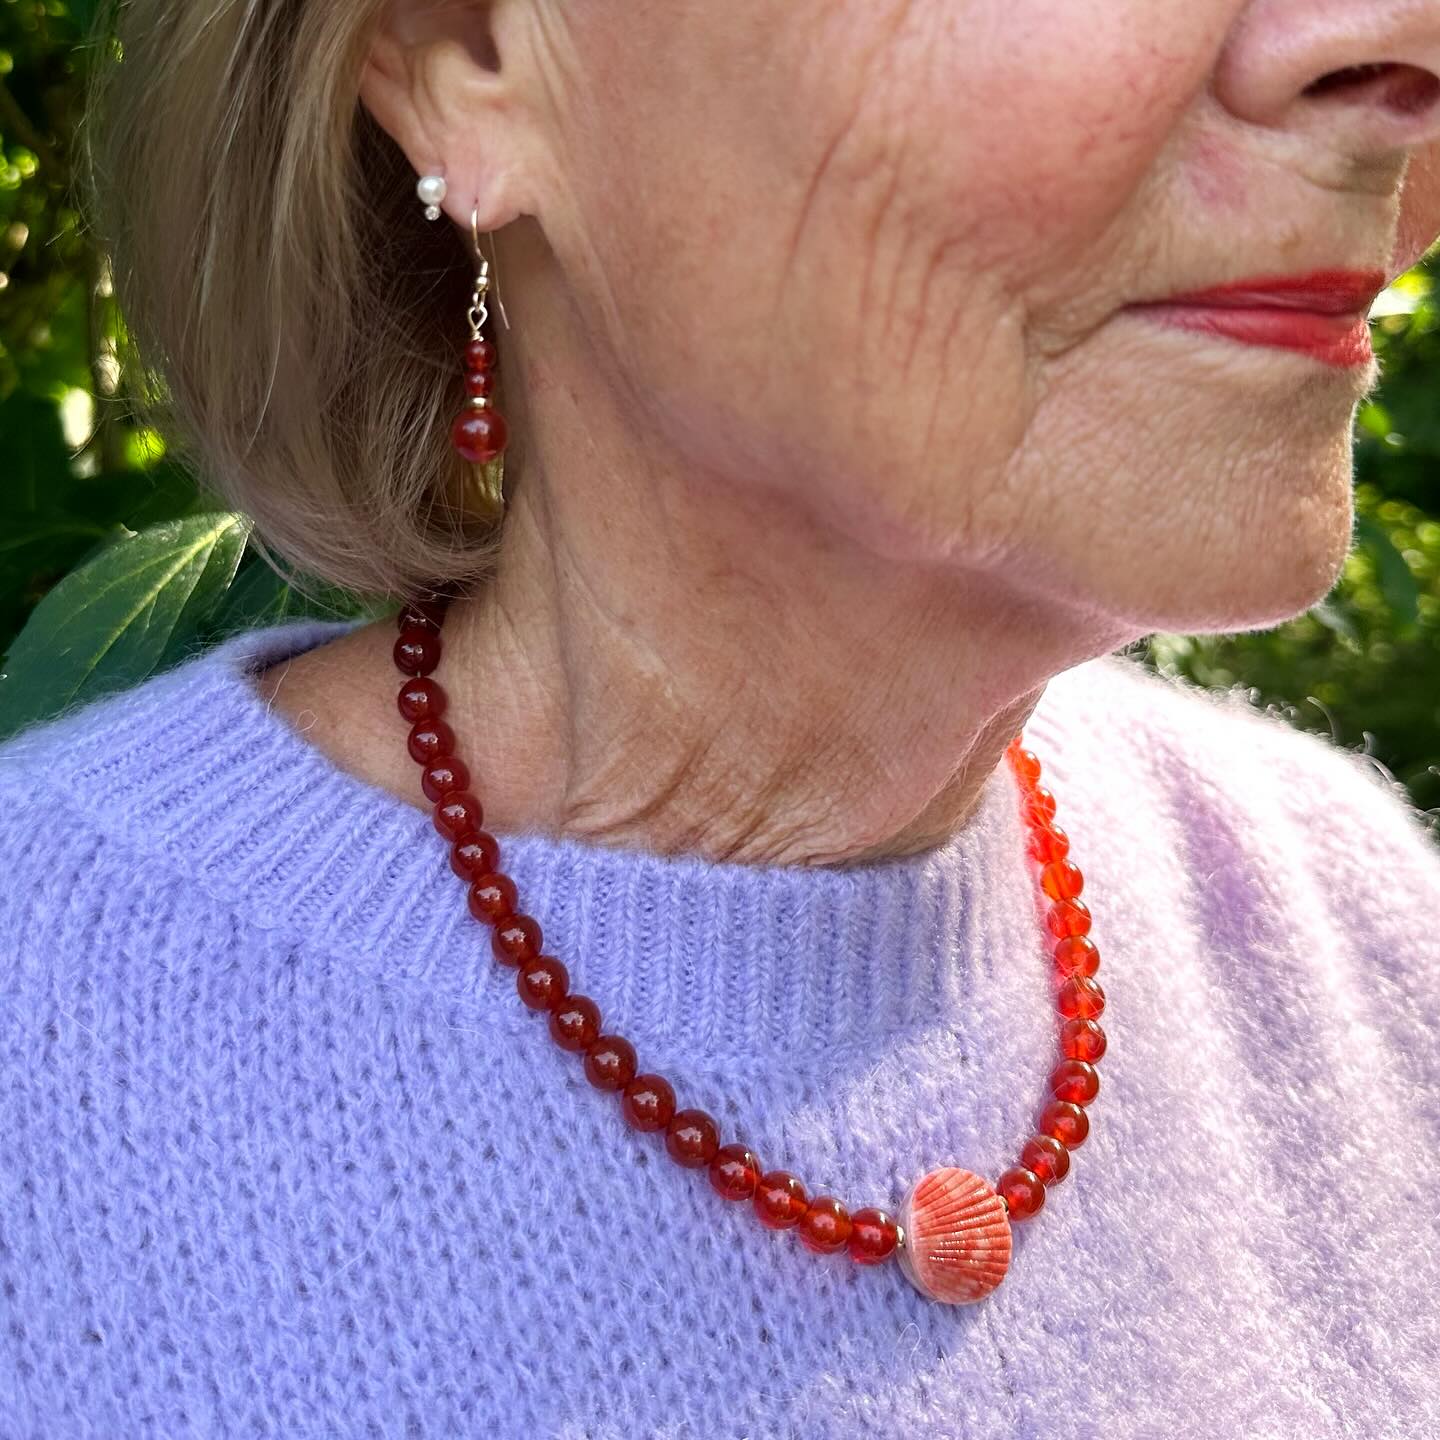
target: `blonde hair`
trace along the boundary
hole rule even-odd
[[[116,38],[93,69],[82,125],[82,203],[110,262],[125,333],[122,356],[137,417],[158,431],[215,495],[253,520],[252,544],[283,574],[282,556],[306,574],[359,594],[410,598],[431,580],[469,583],[491,570],[498,541],[493,520],[463,502],[470,469],[449,446],[450,421],[463,405],[462,352],[473,264],[456,226],[425,220],[407,158],[358,101],[359,76],[383,0],[111,0],[98,21]]]

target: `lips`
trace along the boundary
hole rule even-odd
[[[1164,323],[1249,344],[1295,350],[1338,368],[1369,363],[1373,359],[1368,322],[1369,308],[1386,283],[1385,272],[1330,269],[1301,275],[1255,277],[1207,289],[1187,292],[1130,307]]]

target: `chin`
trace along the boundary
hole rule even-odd
[[[1129,598],[1132,621],[1148,629],[1193,634],[1238,632],[1271,629],[1294,619],[1328,596],[1341,576],[1352,544],[1350,504],[1346,501],[1343,525],[1334,513],[1307,512],[1310,523],[1299,522],[1219,535],[1211,545],[1171,554],[1172,567],[1155,567],[1166,553],[1160,546],[1143,569],[1151,575],[1148,590],[1137,585]]]

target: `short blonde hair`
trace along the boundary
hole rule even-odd
[[[125,334],[123,357],[137,416],[158,431],[221,500],[254,520],[257,548],[284,573],[267,547],[309,575],[360,594],[409,599],[432,581],[467,584],[491,570],[498,541],[493,519],[463,502],[471,471],[449,446],[449,424],[464,402],[461,354],[474,265],[455,226],[425,221],[408,160],[358,100],[359,79],[381,0],[111,0],[98,25],[116,39],[93,68],[82,127],[82,204],[109,256]]]

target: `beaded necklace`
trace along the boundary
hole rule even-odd
[[[1069,1153],[1087,1139],[1089,1123],[1085,1108],[1099,1093],[1098,1061],[1106,1050],[1106,1036],[1097,1022],[1106,1002],[1095,976],[1099,961],[1079,868],[1068,858],[1069,838],[1054,822],[1055,796],[1040,781],[1040,762],[1016,734],[1005,751],[1020,786],[1029,857],[1039,865],[1038,883],[1047,902],[1046,925],[1053,938],[1061,1057],[1048,1076],[1050,1095],[1018,1160],[992,1184],[967,1170],[942,1166],[915,1181],[896,1216],[879,1206],[851,1211],[832,1195],[811,1198],[803,1181],[783,1169],[765,1169],[744,1143],[722,1144],[716,1120],[702,1109],[677,1109],[675,1090],[661,1074],[639,1071],[636,1050],[622,1035],[603,1031],[596,1001],[571,990],[567,966],[542,951],[542,926],[520,910],[515,882],[501,871],[498,841],[482,828],[483,810],[446,719],[447,694],[433,675],[441,659],[441,629],[450,597],[438,592],[434,598],[402,606],[393,656],[403,677],[397,700],[436,829],[450,845],[450,866],[467,885],[467,905],[473,917],[489,926],[495,960],[515,971],[517,993],[526,1006],[547,1016],[549,1033],[557,1047],[580,1056],[586,1078],[598,1090],[616,1095],[625,1122],[637,1131],[662,1134],[667,1155],[684,1169],[703,1170],[721,1198],[750,1204],[763,1226],[796,1232],[807,1249],[820,1255],[845,1251],[856,1264],[870,1266],[898,1257],[903,1272],[921,1293],[943,1303],[970,1303],[986,1297],[1005,1277],[1012,1254],[1011,1223],[1032,1218],[1042,1209],[1047,1189],[1069,1173]]]

